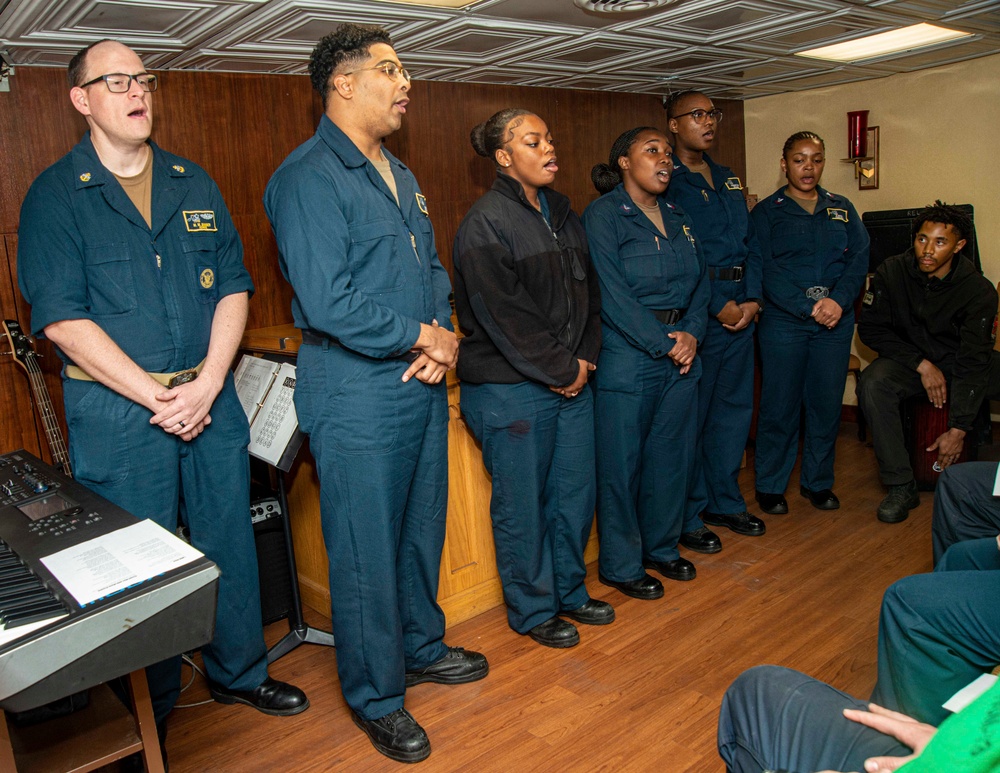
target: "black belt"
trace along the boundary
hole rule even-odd
[[[333,346],[343,348],[338,339],[314,332],[310,330],[301,329],[302,343],[308,345],[321,346]],[[415,351],[407,351],[405,353],[385,358],[386,359],[400,360],[405,362],[412,363],[420,356],[421,352]],[[360,356],[365,356],[355,352],[348,350]]]
[[[708,274],[710,280],[726,280],[740,282],[744,279],[745,269],[744,265],[740,265],[729,268],[716,268],[708,267]]]
[[[829,288],[824,286],[812,286],[804,291],[806,296],[812,300],[817,301],[829,297]]]
[[[675,324],[683,318],[686,312],[686,309],[671,309],[661,310],[653,309],[652,312],[657,319],[662,323],[670,325]]]

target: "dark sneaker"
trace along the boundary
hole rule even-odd
[[[888,492],[877,509],[877,519],[886,523],[896,523],[906,520],[909,514],[909,510],[917,507],[920,503],[919,493],[915,481],[904,484],[889,486]]]

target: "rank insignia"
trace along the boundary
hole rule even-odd
[[[205,289],[210,289],[214,284],[215,279],[213,269],[207,268],[200,273],[200,284]]]
[[[217,231],[216,219],[214,211],[183,211],[186,228],[188,232],[213,232]]]
[[[835,221],[849,222],[848,213],[847,209],[835,208],[828,208],[828,218]]]
[[[81,174],[79,178],[82,182],[86,182],[90,181],[92,176],[90,172],[86,172],[82,174]]]
[[[179,173],[183,173],[185,172],[185,168],[183,166],[179,165],[173,165],[173,169]]]
[[[682,227],[684,235],[685,235],[693,247],[695,246],[695,239],[693,234],[691,230],[688,225],[683,225]]]
[[[725,186],[727,190],[743,190],[742,184],[739,178],[734,176],[729,178],[725,182]]]
[[[426,198],[422,193],[416,193],[415,196],[418,207],[423,214],[428,215],[428,211],[427,207]]]

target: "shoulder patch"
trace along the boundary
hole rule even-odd
[[[862,302],[862,304],[869,307],[873,305],[874,299],[874,294],[870,290],[865,293]]]
[[[423,214],[428,215],[428,211],[427,207],[426,198],[423,194],[419,193],[415,193],[415,196],[418,207]]]

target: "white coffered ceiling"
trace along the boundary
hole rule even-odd
[[[15,65],[64,65],[77,49],[101,37],[115,37],[137,49],[150,69],[185,69],[302,74],[316,40],[344,21],[386,26],[404,63],[417,79],[508,84],[663,94],[695,86],[718,97],[738,99],[881,77],[1000,52],[1000,0],[677,0],[656,11],[597,14],[577,8],[571,0],[480,0],[462,9],[431,8],[382,0],[0,0],[0,44]],[[975,34],[960,41],[858,64],[834,64],[794,56],[795,52],[920,22],[928,21]]]

